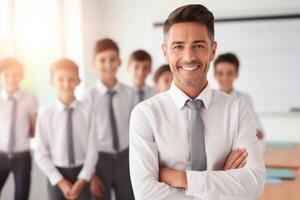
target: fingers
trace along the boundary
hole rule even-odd
[[[78,180],[77,180],[71,189],[69,197],[72,199],[77,199],[85,184],[85,181],[80,179]]]
[[[256,137],[259,139],[263,139],[264,135],[262,131],[258,129],[257,128]]]
[[[99,186],[102,191],[106,190],[105,189],[104,185],[100,178],[98,178],[97,181]]]
[[[65,186],[64,195],[66,199],[71,199],[71,195],[70,197],[72,190],[72,184],[68,181],[66,179],[65,184]]]
[[[105,192],[99,189],[101,188],[91,188],[91,194],[92,192],[93,196],[98,197],[102,197],[104,193]]]
[[[247,161],[245,160],[236,168],[242,168],[246,165]]]
[[[104,193],[105,189],[104,185],[99,177],[94,176],[94,178],[92,180],[90,187],[91,193],[94,195],[92,196],[98,197],[102,197]]]
[[[239,155],[233,163],[230,168],[230,169],[234,169],[238,168],[239,165],[247,158],[248,154],[245,150],[244,152]]]
[[[93,196],[98,197],[102,197],[104,193],[100,190],[96,189],[97,190],[92,190],[91,192]]]
[[[69,200],[70,198],[70,191],[63,191],[64,197]]]
[[[75,199],[75,198],[77,195],[77,190],[76,186],[73,186],[69,193],[69,198],[71,199]]]
[[[100,178],[97,178],[97,188],[99,188],[102,193],[105,191],[105,187],[103,183]]]
[[[247,153],[245,148],[241,148],[243,149],[234,149],[229,156],[227,160],[225,165],[224,170],[235,169],[245,160],[248,155],[248,153]]]
[[[230,169],[231,165],[232,165],[234,160],[236,159],[234,158],[240,154],[240,150],[238,149],[233,149],[231,153],[229,155],[226,161],[224,168],[224,170],[226,170]]]

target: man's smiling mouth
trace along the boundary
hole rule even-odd
[[[177,68],[184,70],[184,71],[188,71],[189,72],[194,71],[201,67],[201,65],[195,65],[191,66],[180,66]]]

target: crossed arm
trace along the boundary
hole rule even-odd
[[[194,197],[200,198],[209,196],[218,198],[221,197],[232,199],[236,198],[241,199],[254,199],[259,196],[263,189],[265,174],[264,164],[255,134],[255,121],[253,116],[245,109],[243,113],[239,113],[239,125],[240,129],[237,137],[234,142],[234,148],[242,148],[232,152],[228,157],[223,171],[198,171],[184,170],[180,171],[168,168],[160,168],[158,147],[153,137],[153,133],[151,127],[144,111],[136,107],[132,113],[130,127],[130,170],[132,185],[136,199],[150,200],[155,199],[159,200],[168,199],[178,200],[181,199],[190,199]]]
[[[172,187],[177,188],[187,189],[188,187],[186,171],[184,170],[176,170],[166,167],[161,167],[159,170],[159,181],[167,184]],[[245,166],[247,162],[246,159],[248,155],[248,154],[245,148],[238,149],[238,148],[232,151],[228,157],[224,166],[223,170],[225,171],[233,169],[237,169],[241,168]]]

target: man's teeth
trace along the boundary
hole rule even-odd
[[[187,71],[191,71],[195,70],[198,66],[190,67],[186,67],[182,66],[182,69]]]

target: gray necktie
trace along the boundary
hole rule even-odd
[[[74,165],[75,163],[75,159],[74,144],[73,127],[73,118],[72,120],[73,110],[75,109],[71,108],[66,108],[67,114],[67,146],[68,154],[69,164]]]
[[[15,144],[16,125],[17,105],[17,101],[14,97],[10,96],[9,99],[10,102],[11,100],[11,111],[12,117],[11,115],[10,131],[8,143],[8,154],[10,157],[13,153]]]
[[[191,114],[191,166],[191,170],[202,171],[206,170],[207,168],[207,164],[205,147],[204,130],[204,124],[200,114],[200,110],[204,107],[202,100],[196,99],[198,100],[192,101],[188,100],[185,105],[190,108],[192,113]]]
[[[108,91],[109,99],[109,115],[111,127],[112,133],[113,142],[113,146],[114,150],[119,151],[119,140],[117,127],[116,120],[114,112],[113,103],[113,98],[116,93],[116,91]]]
[[[138,90],[138,94],[139,100],[138,98],[138,103],[144,100],[144,96],[145,92],[141,89]]]

